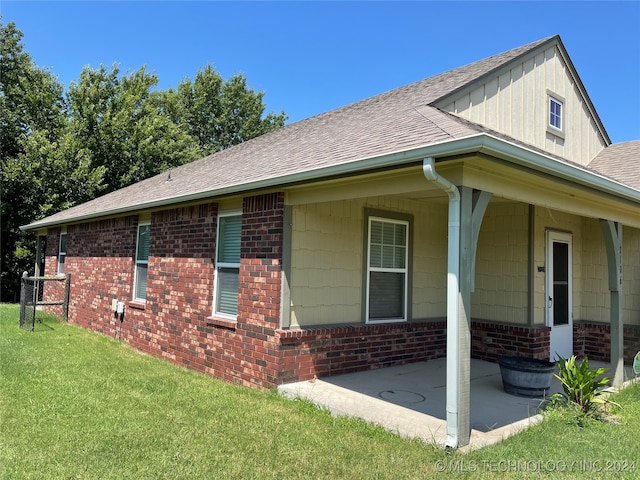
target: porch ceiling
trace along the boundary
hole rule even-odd
[[[512,200],[590,218],[604,219],[620,222],[625,225],[640,228],[640,204],[621,199],[591,187],[566,179],[560,178],[483,154],[479,154],[474,156],[445,162],[438,166],[439,172],[454,183],[493,193],[494,197]]]

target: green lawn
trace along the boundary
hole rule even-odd
[[[467,454],[446,452],[417,441],[409,441],[355,419],[335,418],[304,401],[289,401],[272,392],[260,392],[233,386],[139,353],[116,340],[69,325],[50,317],[37,324],[34,333],[18,329],[18,307],[0,304],[0,479],[251,479],[316,479],[433,478],[439,476],[467,478],[532,478],[548,473],[555,478],[581,478],[591,469],[596,477],[635,478],[640,476],[640,464],[631,465],[638,457],[638,433],[640,429],[640,384],[627,389],[616,398],[623,406],[616,423],[592,422],[582,429],[565,414],[555,413],[539,425],[490,448]]]

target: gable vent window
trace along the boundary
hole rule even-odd
[[[554,135],[564,138],[564,130],[565,116],[564,107],[565,103],[563,99],[556,95],[549,94],[548,99],[548,124],[547,131]]]
[[[562,102],[550,97],[550,119],[549,121],[551,126],[560,130],[562,129],[562,106],[563,108]]]

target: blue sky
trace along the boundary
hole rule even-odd
[[[393,2],[280,2],[60,1],[0,0],[0,11],[4,24],[13,20],[24,34],[23,45],[40,67],[49,67],[65,86],[77,79],[83,67],[118,64],[123,72],[134,71],[144,65],[159,77],[159,88],[174,87],[186,77],[192,77],[208,63],[226,78],[237,72],[245,75],[251,88],[264,92],[268,111],[286,111],[291,123],[555,34],[559,34],[613,142],[640,139],[640,2],[552,1],[522,2],[453,1]]]

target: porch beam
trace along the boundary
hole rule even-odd
[[[623,270],[622,257],[623,253],[622,246],[622,225],[617,222],[601,219],[600,223],[605,242],[608,264],[608,275],[610,295],[610,334],[611,362],[614,373],[613,380],[613,386],[620,386],[624,380],[624,349],[622,303],[623,299],[622,288]]]

